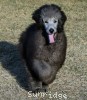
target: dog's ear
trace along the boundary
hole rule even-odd
[[[58,31],[59,33],[63,31],[64,30],[64,26],[65,22],[67,19],[67,18],[64,12],[62,11],[60,11],[61,15],[61,18],[57,21],[59,22],[58,27]]]
[[[66,20],[67,20],[67,18],[64,12],[62,10],[61,13],[61,20],[63,25],[64,25]]]
[[[37,11],[36,9],[32,15],[32,19],[36,21],[35,22],[39,24],[41,19],[41,15],[40,17],[41,13],[41,9],[37,9]]]

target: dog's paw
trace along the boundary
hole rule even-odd
[[[34,90],[33,89],[32,93],[38,93],[43,92],[47,92],[47,89],[45,88],[38,88]]]

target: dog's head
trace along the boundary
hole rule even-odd
[[[49,42],[54,42],[54,37],[53,39],[54,35],[54,34],[59,33],[61,33],[62,32],[64,28],[64,24],[66,20],[67,19],[65,14],[61,9],[61,8],[56,5],[52,4],[50,5],[44,5],[38,9],[33,13],[32,17],[36,22],[38,24],[41,26],[44,26],[44,28],[46,32],[49,36],[49,38],[51,41]]]

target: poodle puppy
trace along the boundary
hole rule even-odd
[[[32,19],[35,20],[35,23],[31,24],[21,35],[19,41],[19,43],[21,51],[23,58],[24,59],[29,73],[30,73],[31,77],[29,77],[30,90],[33,92],[47,91],[46,90],[46,86],[47,88],[48,84],[52,83],[56,76],[57,72],[62,66],[65,60],[66,55],[67,41],[64,30],[64,26],[66,19],[67,19],[65,14],[61,9],[59,6],[52,4],[48,5],[44,5],[42,6],[38,9],[32,14]]]

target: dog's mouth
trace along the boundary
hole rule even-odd
[[[48,34],[49,42],[50,43],[55,43],[56,37],[56,33],[52,34]]]

